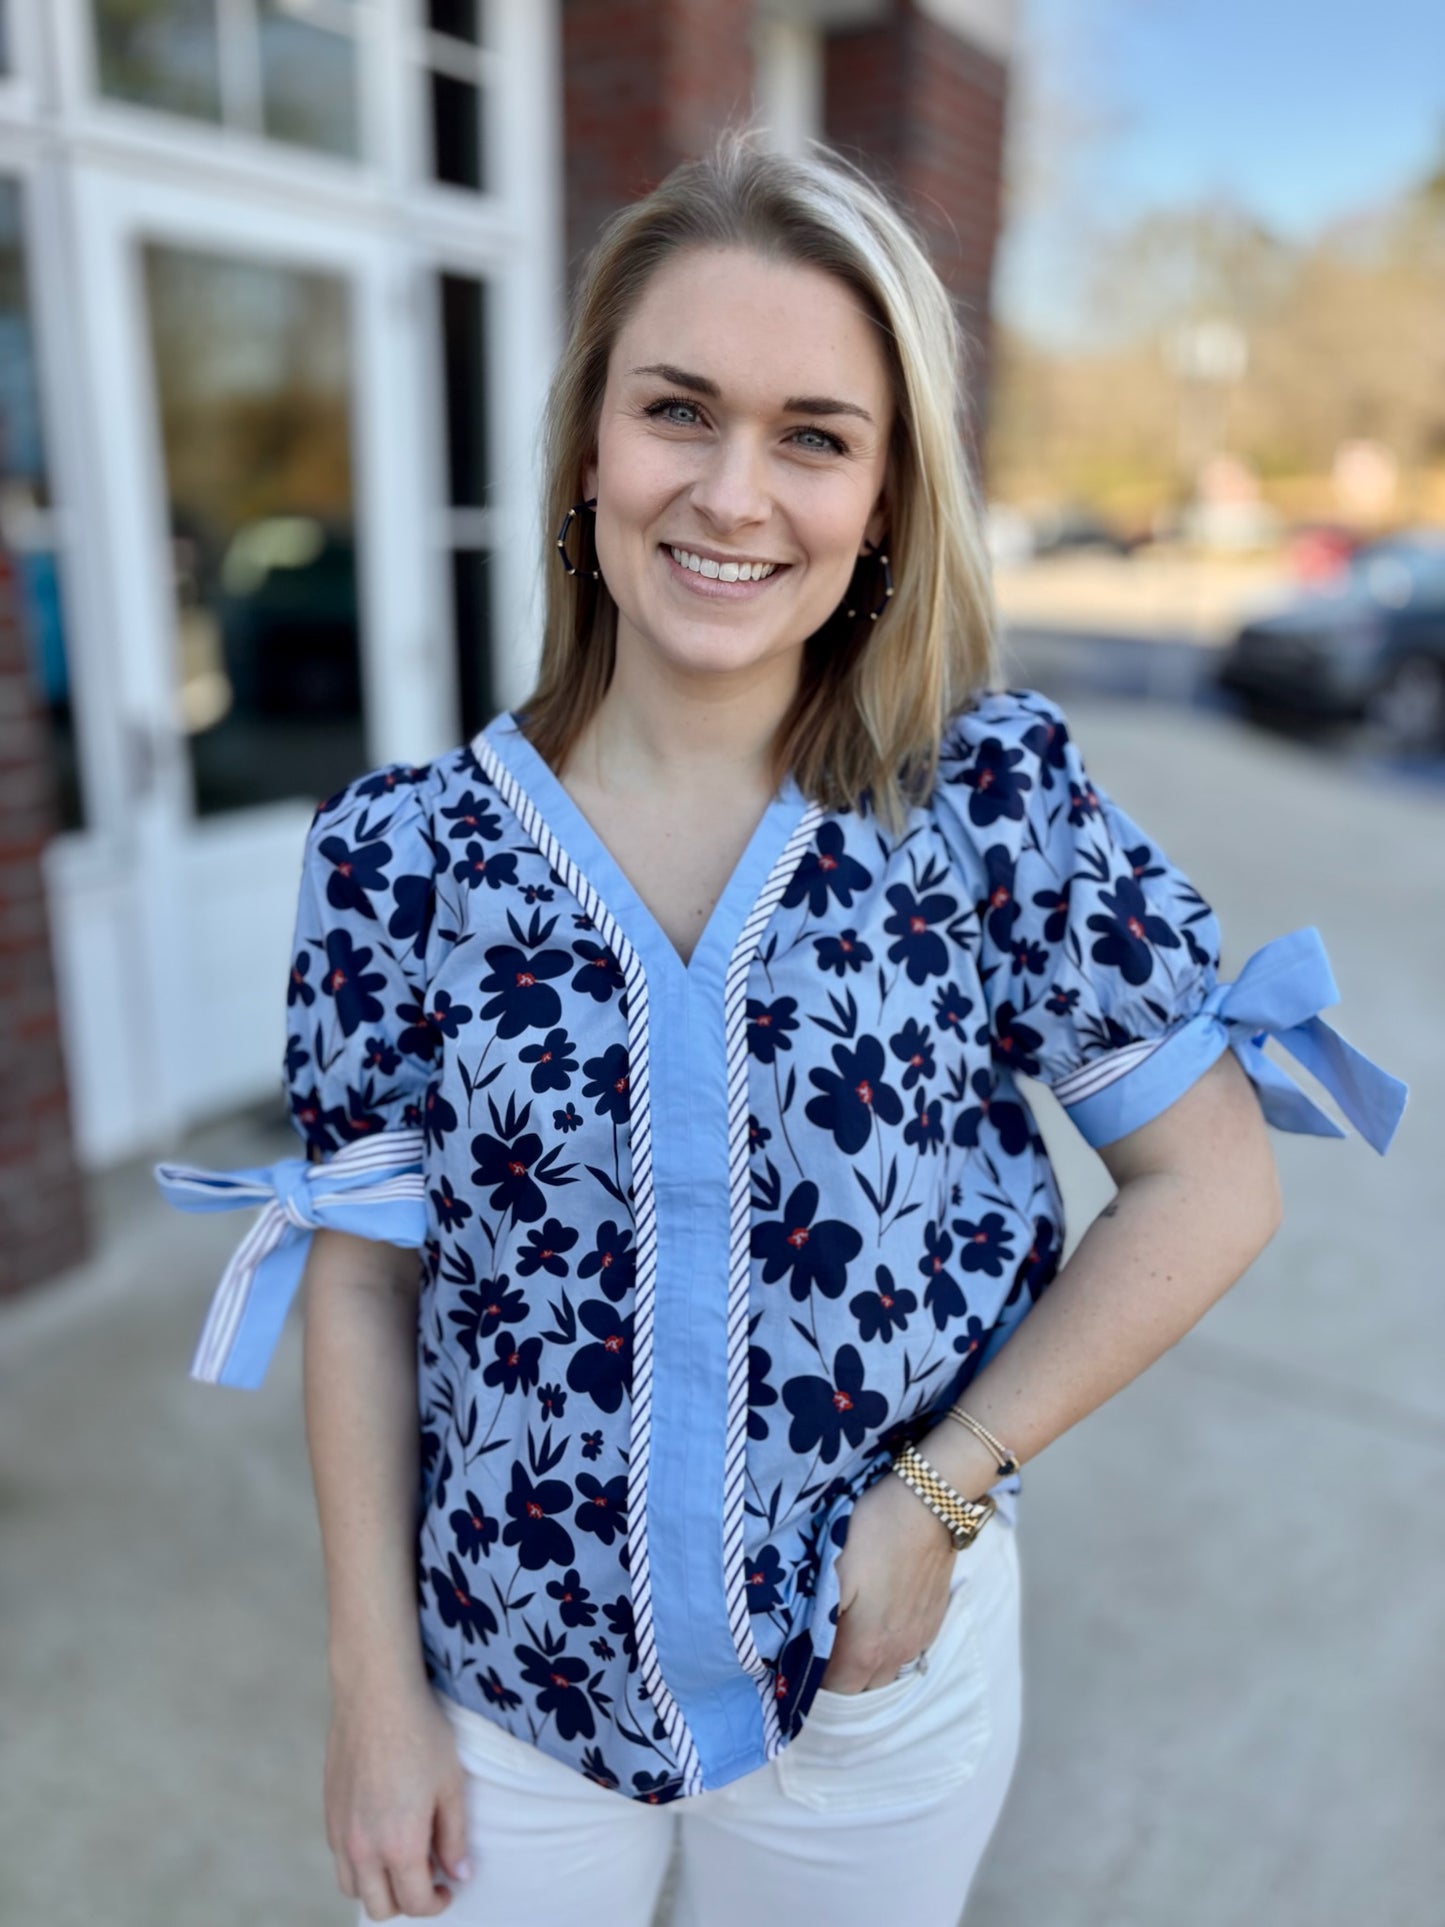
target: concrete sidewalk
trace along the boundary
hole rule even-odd
[[[1269,937],[1313,922],[1331,952],[1344,1035],[1413,1085],[1409,1112],[1385,1161],[1360,1143],[1273,1136],[1287,1196],[1287,1223],[1244,1281],[1155,1368],[1025,1468],[1020,1530],[1025,1600],[1025,1737],[1018,1773],[966,1915],[970,1927],[1437,1927],[1445,1910],[1445,1555],[1437,1490],[1445,1465],[1440,1147],[1445,1126],[1445,801],[1248,732],[1214,713],[1079,701],[1068,710],[1094,774],[1186,870],[1222,917],[1228,977]],[[85,1270],[0,1313],[0,1608],[5,1654],[0,1777],[0,1927],[351,1927],[323,1838],[320,1793],[327,1699],[320,1558],[302,1429],[298,1316],[258,1395],[196,1387],[185,1374],[207,1298],[246,1217],[185,1218],[161,1204],[144,1161],[101,1182],[102,1251]],[[259,1163],[297,1148],[284,1124],[242,1117],[163,1150],[207,1164]],[[1048,1101],[1042,1123],[1059,1150],[1075,1240],[1110,1187]]]

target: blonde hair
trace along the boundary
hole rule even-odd
[[[551,386],[546,416],[546,614],[539,677],[524,705],[527,737],[547,762],[559,769],[607,690],[614,664],[617,610],[604,581],[564,573],[554,548],[556,530],[581,493],[584,470],[595,449],[611,349],[653,272],[680,250],[733,247],[822,269],[849,286],[878,327],[896,406],[884,493],[894,594],[876,623],[867,619],[877,571],[865,567],[858,617],[848,620],[844,601],[806,642],[798,690],[773,742],[773,780],[791,770],[803,794],[830,810],[851,810],[864,793],[891,834],[900,833],[906,809],[932,792],[943,724],[996,678],[995,613],[980,505],[962,441],[964,344],[948,294],[907,224],[863,175],[820,145],[805,159],[765,152],[749,132],[732,132],[709,157],[682,164],[645,198],[613,215],[587,261],[574,301],[569,337]]]

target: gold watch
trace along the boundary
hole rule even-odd
[[[892,1469],[938,1517],[948,1531],[957,1550],[967,1549],[996,1508],[990,1495],[976,1501],[967,1499],[937,1473],[913,1444],[903,1447],[892,1459]]]

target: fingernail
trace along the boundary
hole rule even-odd
[[[459,1880],[466,1881],[472,1877],[472,1867],[469,1859],[463,1858],[455,1863],[455,1875]]]

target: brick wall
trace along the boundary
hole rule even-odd
[[[726,124],[749,117],[752,105],[751,0],[563,0],[562,26],[568,266],[573,274],[605,217],[661,180],[678,162],[704,151]]]
[[[923,233],[936,268],[952,292],[969,345],[969,441],[972,460],[981,463],[989,393],[991,284],[1001,219],[1001,180],[1007,94],[1007,67],[918,11],[911,0],[892,0],[887,18],[875,26],[830,34],[825,45],[825,133],[830,142],[859,161],[902,197]]]
[[[56,823],[43,719],[37,710],[11,565],[0,551],[0,1066],[0,1297],[15,1294],[78,1261],[88,1249],[86,1191],[74,1158],[40,858]]]
[[[825,38],[825,135],[891,187],[910,208],[956,301],[970,348],[969,455],[981,463],[989,381],[991,281],[1001,213],[1000,185],[1007,91],[1007,66],[918,11],[913,0],[888,0],[886,15],[877,25],[831,33]],[[563,0],[562,23],[567,241],[573,275],[606,216],[656,183],[680,160],[704,150],[721,127],[752,113],[752,0]]]

